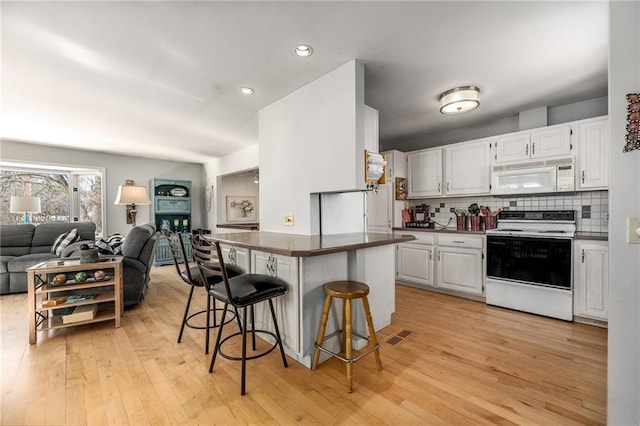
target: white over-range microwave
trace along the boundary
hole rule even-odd
[[[575,178],[573,158],[566,158],[529,163],[525,163],[505,165],[497,165],[492,168],[491,194],[497,195],[533,194],[567,192],[575,192]]]

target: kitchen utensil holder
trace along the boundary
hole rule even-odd
[[[457,230],[460,231],[466,231],[467,229],[467,217],[465,216],[459,216],[455,219],[457,219]]]
[[[484,220],[485,230],[496,229],[497,227],[497,217],[495,216],[484,216]]]
[[[471,231],[480,231],[480,216],[470,216],[470,225]]]

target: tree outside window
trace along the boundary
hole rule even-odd
[[[19,169],[3,168],[0,172],[0,224],[16,224],[23,223],[23,216],[9,212],[10,196],[32,196],[40,198],[42,212],[38,214],[32,214],[30,218],[33,224],[60,222],[87,221],[96,223],[96,231],[97,235],[102,235],[102,178],[100,173],[93,173],[58,171],[36,171]]]

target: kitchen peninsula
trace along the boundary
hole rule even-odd
[[[376,330],[380,330],[391,323],[391,315],[395,310],[395,244],[414,240],[414,236],[398,234],[366,233],[352,233],[329,235],[302,235],[259,231],[252,232],[224,233],[205,235],[207,239],[218,241],[225,246],[250,250],[250,270],[254,273],[262,273],[280,277],[289,284],[288,293],[275,300],[278,322],[287,354],[310,369],[314,343],[323,306],[324,297],[323,284],[336,280],[356,280],[366,283],[370,288],[369,300]],[[267,310],[256,309],[256,328],[273,329]],[[340,304],[335,302],[328,329],[335,330],[339,323]],[[354,321],[354,328],[365,329],[364,317],[359,306]],[[366,343],[361,341],[353,343],[357,346]],[[225,262],[230,260],[225,256]]]

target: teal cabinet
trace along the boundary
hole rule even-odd
[[[173,232],[179,232],[183,234],[183,238],[189,261],[192,260],[190,243],[188,237],[191,231],[191,196],[192,186],[191,181],[155,178],[150,181],[150,191],[152,198],[151,220],[155,223],[157,229],[161,232],[166,228]],[[154,261],[154,265],[162,265],[171,264],[173,261],[169,247],[165,237],[161,236],[159,240]]]

